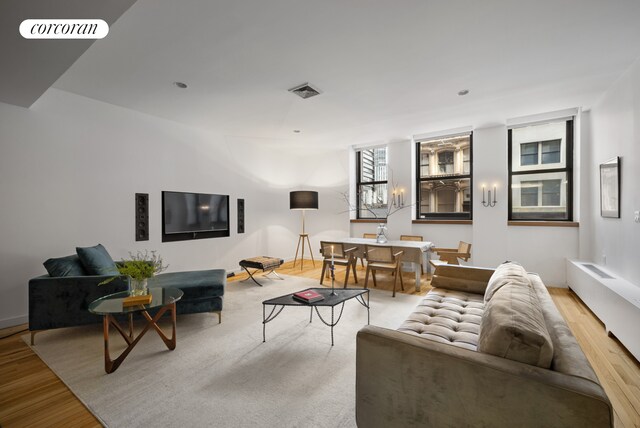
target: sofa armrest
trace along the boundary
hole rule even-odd
[[[358,427],[462,426],[574,427],[581,426],[613,427],[613,418],[611,405],[600,385],[586,379],[570,376],[490,355],[464,349],[396,331],[367,325],[357,333],[356,372],[356,419]]]
[[[83,276],[51,277],[46,275],[30,279],[29,284],[29,329],[33,331],[94,323],[100,320],[100,317],[88,312],[88,307],[91,302],[98,298],[114,293],[127,290],[129,286],[129,276],[119,276],[109,283],[104,285],[97,285],[113,276]]]
[[[431,286],[437,288],[442,288],[471,293],[484,294],[489,280],[495,269],[484,268],[469,266],[465,266],[450,264],[437,264],[431,282]]]

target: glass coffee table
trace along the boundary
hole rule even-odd
[[[153,297],[149,304],[123,307],[123,299],[129,297],[128,291],[107,295],[92,302],[87,309],[92,313],[103,316],[104,345],[105,355],[105,370],[108,374],[114,372],[149,329],[153,327],[170,351],[176,348],[176,302],[182,298],[183,292],[176,288],[149,288],[148,294]],[[128,346],[115,360],[111,359],[109,352],[109,331],[112,324],[124,339]],[[172,337],[168,339],[157,323],[165,312],[170,312],[172,324]],[[148,321],[142,331],[134,339],[133,328],[133,313],[139,313]],[[119,315],[128,317],[128,333],[124,331],[117,319]],[[159,310],[153,317],[149,314],[148,310],[158,308]]]
[[[263,301],[263,342],[266,342],[266,324],[276,318],[286,306],[303,307],[310,307],[310,324],[312,321],[314,308],[318,316],[323,323],[331,328],[331,345],[334,345],[333,327],[340,321],[343,311],[345,302],[351,299],[355,299],[362,305],[367,308],[367,325],[370,321],[369,289],[354,289],[350,288],[334,289],[334,295],[331,288],[310,288],[301,291],[312,290],[322,295],[325,299],[311,303],[307,303],[299,301],[293,298],[293,293]],[[324,319],[318,310],[318,307],[331,307],[331,318],[330,322]],[[338,317],[335,320],[335,306],[341,305]],[[273,306],[268,316],[266,306]],[[364,298],[366,293],[366,303]]]

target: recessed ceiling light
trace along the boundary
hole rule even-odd
[[[301,131],[297,129],[292,131],[295,133],[300,133]]]
[[[176,82],[173,82],[173,85],[181,89],[185,89],[189,86],[185,83],[177,81],[174,81]]]
[[[459,96],[463,96],[468,94],[469,92],[469,90],[467,89],[462,89],[464,90],[460,90],[458,93]]]

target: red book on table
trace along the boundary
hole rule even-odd
[[[293,298],[300,301],[307,303],[311,303],[319,301],[324,299],[324,297],[315,291],[311,290],[304,290],[306,291],[301,291],[293,294]]]

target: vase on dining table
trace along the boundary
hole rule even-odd
[[[386,223],[380,223],[378,226],[377,230],[376,243],[383,244],[387,243],[388,241],[386,234],[387,232],[387,227]]]

